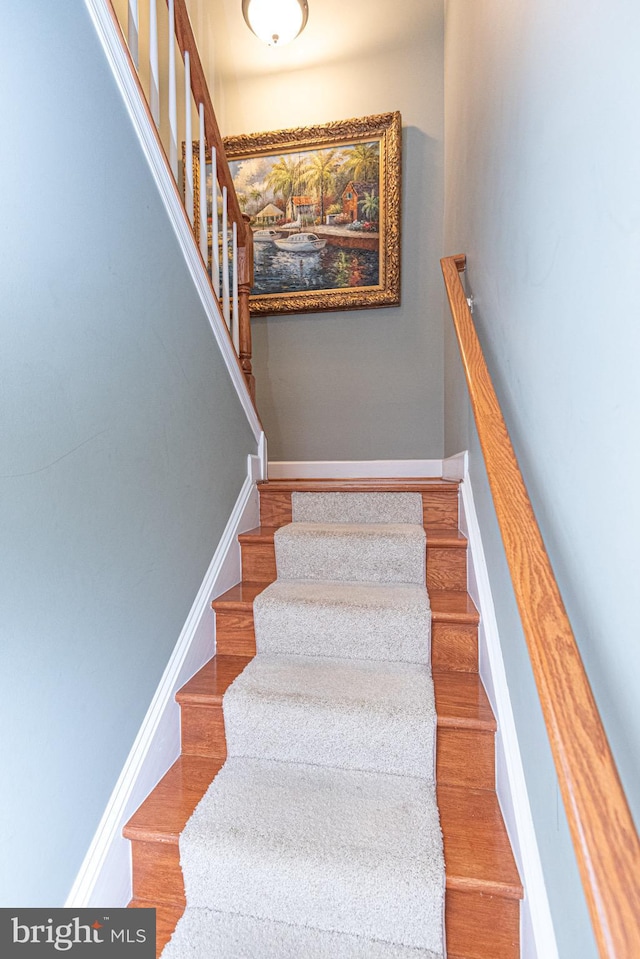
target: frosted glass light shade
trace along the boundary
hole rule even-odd
[[[269,45],[281,46],[295,39],[305,26],[308,18],[308,5],[307,0],[242,0],[242,8],[244,17],[249,27],[255,35]]]

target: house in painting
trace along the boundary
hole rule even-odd
[[[284,217],[284,212],[272,203],[269,203],[258,213],[254,216],[254,221],[261,226],[265,226],[272,225]]]
[[[370,181],[349,181],[342,194],[342,210],[344,215],[348,216],[351,222],[367,218],[362,214],[362,205],[365,199],[365,194],[378,197],[379,193],[378,183],[372,180]]]
[[[311,219],[315,217],[315,202],[312,196],[292,196],[289,200],[287,206],[287,215],[293,221],[301,223],[306,219]]]

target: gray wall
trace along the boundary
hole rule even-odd
[[[441,457],[443,444],[442,287],[438,269],[442,232],[443,69],[443,6],[440,0],[419,0],[410,35],[399,40],[381,20],[375,47],[358,56],[332,56],[330,48],[311,58],[315,66],[223,77],[221,120],[225,134],[250,133],[400,110],[403,119],[402,306],[394,308],[257,319],[252,323],[258,407],[267,433],[270,459],[352,459]],[[361,5],[363,29],[372,17],[368,0],[348,0]]]
[[[533,502],[635,818],[640,819],[640,713],[637,706],[640,669],[637,617],[639,506],[637,478],[640,407],[637,370],[640,336],[635,280],[640,258],[640,129],[638,122],[640,10],[634,0],[620,0],[612,5],[515,0],[448,1],[446,27],[446,191],[445,238],[447,253],[466,252],[479,332]],[[596,955],[574,867],[522,638],[514,608],[474,430],[469,429],[467,404],[461,400],[460,367],[448,334],[445,432],[447,454],[470,445],[472,477],[491,566],[511,693],[562,959],[583,959]]]
[[[0,575],[0,768],[1,904],[27,906],[63,904],[203,578],[244,479],[247,455],[256,446],[186,271],[174,237],[81,0],[53,4],[24,0],[3,11],[3,55],[0,59],[0,98],[3,121],[0,235],[0,516],[2,569]]]

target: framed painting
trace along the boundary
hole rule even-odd
[[[251,217],[254,245],[254,280],[249,306],[253,315],[264,315],[368,308],[397,305],[400,301],[401,115],[395,112],[316,126],[224,138],[225,148],[241,209]]]

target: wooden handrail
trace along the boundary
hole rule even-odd
[[[460,275],[466,268],[465,255],[442,258],[441,265],[495,507],[520,614],[599,952],[602,959],[638,959],[640,955],[640,842],[589,683],[517,461],[473,323]]]

